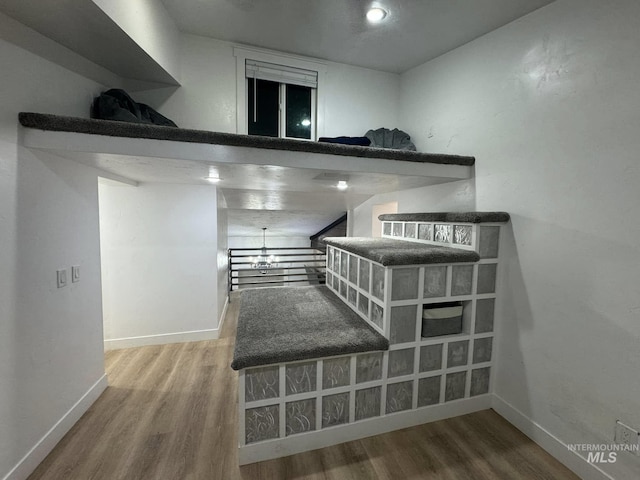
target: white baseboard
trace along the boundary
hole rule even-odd
[[[108,386],[106,373],[69,409],[20,461],[2,480],[24,480],[29,476],[80,418],[98,398]]]
[[[595,464],[588,462],[586,458],[573,451],[569,450],[566,444],[500,397],[494,394],[492,402],[492,408],[500,415],[521,431],[542,448],[581,478],[587,480],[615,480],[602,470]]]
[[[104,340],[104,346],[105,350],[111,350],[136,347],[144,346],[191,342],[199,341],[212,340],[219,338],[219,328],[212,329],[152,335]]]
[[[491,395],[485,395],[419,409],[396,413],[318,431],[314,431],[289,437],[247,445],[239,447],[239,464],[243,465],[281,457],[316,449],[409,427],[488,409],[491,405]]]

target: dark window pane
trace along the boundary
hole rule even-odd
[[[249,135],[258,135],[275,137],[279,137],[279,83],[265,80],[257,80],[257,109],[254,113],[254,79],[249,78],[248,81],[248,131]]]
[[[286,85],[286,136],[296,138],[311,139],[311,96],[312,88],[295,85]]]

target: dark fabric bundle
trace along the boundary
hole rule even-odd
[[[140,104],[134,101],[124,90],[118,89],[110,89],[94,99],[91,110],[91,118],[126,122],[159,125],[163,126],[178,127],[175,123],[162,115],[152,108],[145,104]]]
[[[338,137],[320,137],[318,141],[328,143],[334,143],[348,145],[369,146],[372,142],[366,137],[357,137],[342,136]]]

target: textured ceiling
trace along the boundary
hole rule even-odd
[[[506,24],[552,1],[551,0],[276,0],[161,0],[182,31],[199,35],[338,62],[391,72],[400,73],[445,53]],[[377,25],[370,25],[365,18],[366,11],[371,5],[380,6],[389,12],[384,22]]]

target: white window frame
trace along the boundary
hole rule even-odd
[[[324,89],[327,67],[326,63],[318,60],[271,51],[244,47],[234,47],[233,52],[236,59],[236,114],[237,119],[236,132],[240,134],[248,134],[247,104],[248,100],[248,85],[245,73],[246,59],[314,71],[318,72],[318,86],[316,90],[316,95],[312,95],[312,126],[315,122],[315,133],[310,140],[315,140],[324,135],[324,126],[325,100]],[[283,139],[286,129],[286,113],[280,105],[280,132]],[[280,98],[284,98],[282,89]],[[285,87],[281,83],[281,89]]]

